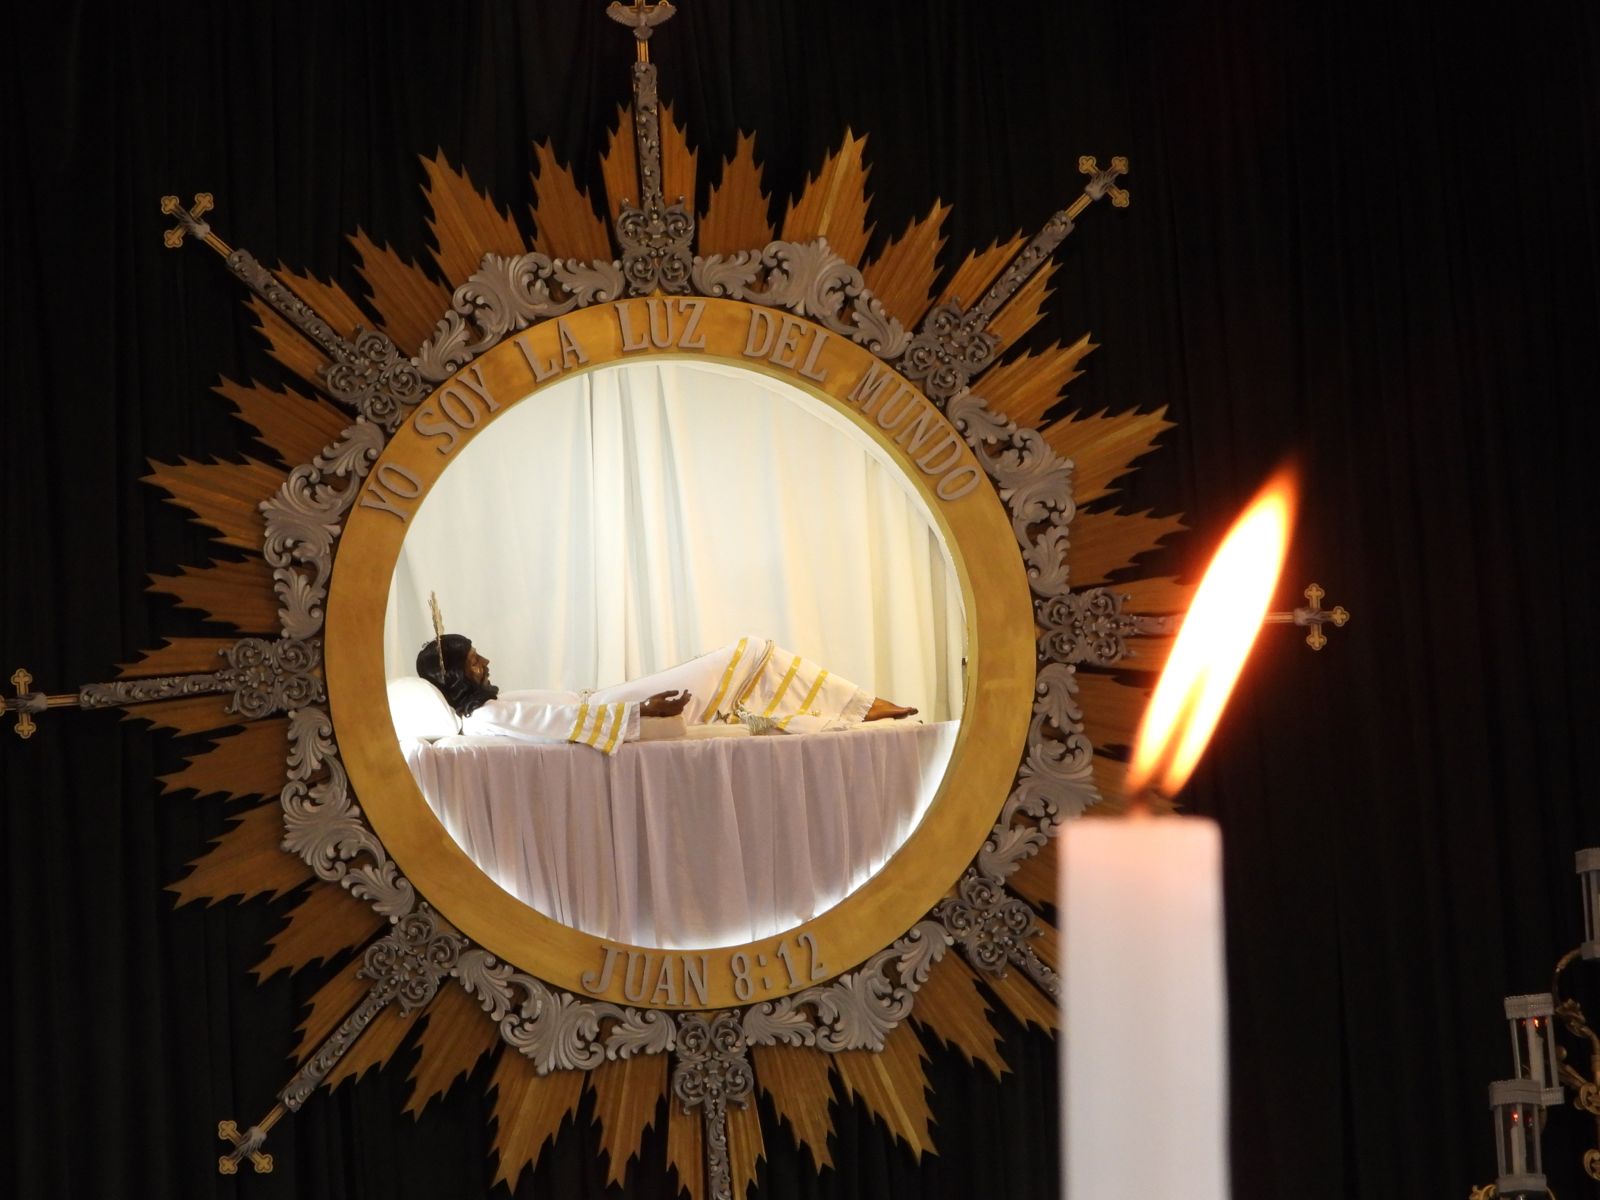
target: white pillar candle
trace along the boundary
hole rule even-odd
[[[1080,819],[1063,831],[1064,1007],[1064,1181],[1067,1200],[1224,1200],[1228,1195],[1226,1021],[1220,831],[1211,820],[1189,817],[1136,817],[1119,820]]]

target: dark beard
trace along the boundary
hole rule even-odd
[[[486,682],[484,684],[470,685],[465,691],[456,707],[458,712],[463,716],[469,715],[485,703],[498,697],[499,689],[496,685]]]

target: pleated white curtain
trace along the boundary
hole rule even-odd
[[[959,587],[942,542],[922,502],[876,444],[818,401],[770,377],[722,364],[662,359],[606,367],[563,382],[524,401],[458,454],[412,521],[390,588],[385,659],[390,678],[413,674],[417,649],[432,636],[427,594],[437,591],[448,631],[467,634],[490,660],[501,689],[602,687],[660,670],[750,633],[769,638],[882,696],[919,707],[930,721],[959,716],[964,633]]]

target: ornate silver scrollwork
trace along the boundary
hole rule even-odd
[[[1063,594],[1038,604],[1036,614],[1041,628],[1040,643],[1057,662],[1108,667],[1128,657],[1137,655],[1137,649],[1128,643],[1130,637],[1167,635],[1175,632],[1181,618],[1170,616],[1149,616],[1124,612],[1125,595],[1103,586],[1080,592]]]
[[[320,674],[321,644],[315,640],[245,638],[218,652],[229,665],[214,672],[137,679],[86,685],[79,690],[78,703],[84,709],[102,708],[231,691],[233,695],[224,712],[251,720],[325,699],[323,681]]]
[[[656,68],[646,60],[633,66],[634,125],[637,161],[642,195],[640,207],[623,201],[616,223],[616,235],[622,251],[622,264],[631,295],[643,295],[658,290],[675,294],[690,291],[695,221],[687,206],[691,198],[681,197],[667,205],[662,192],[660,127]]]
[[[1019,965],[1052,996],[1060,993],[1056,975],[1038,958],[1030,943],[1037,930],[1037,923],[1031,907],[1024,901],[1007,893],[1003,885],[969,868],[961,881],[957,896],[941,902],[933,911],[973,966],[984,974],[1003,975],[1008,964]]]
[[[982,329],[985,321],[975,313],[964,313],[958,303],[944,302],[931,310],[902,357],[899,368],[906,377],[921,384],[928,397],[942,406],[966,387],[970,379],[993,363],[1000,339]]]
[[[861,967],[829,983],[756,1005],[744,1012],[743,1029],[748,1045],[806,1045],[833,1052],[851,1049],[882,1050],[885,1036],[912,1011],[915,992],[920,989],[933,965],[941,959],[953,940],[940,921],[925,918],[892,945],[872,956]]]
[[[359,1004],[324,1041],[279,1094],[279,1101],[290,1111],[298,1110],[383,1008],[398,1001],[402,1014],[408,1014],[430,1001],[457,961],[465,940],[426,904],[396,922],[393,931],[367,948],[358,976],[374,982]]]
[[[706,1134],[707,1181],[710,1195],[718,1200],[732,1200],[732,1181],[728,1150],[726,1117],[728,1105],[747,1106],[755,1083],[738,1014],[722,1011],[707,1018],[699,1014],[684,1014],[679,1020],[676,1049],[677,1059],[671,1078],[672,1091],[686,1112],[702,1111]]]
[[[352,343],[340,335],[292,290],[258,262],[248,249],[233,249],[227,256],[228,269],[326,354],[332,362],[318,373],[329,396],[392,432],[427,391],[426,385],[414,362],[403,355],[388,336],[380,331],[358,326]]]
[[[417,360],[423,377],[437,385],[508,335],[537,321],[563,315],[575,309],[620,298],[625,286],[621,264],[597,261],[586,264],[573,260],[552,259],[537,252],[508,256],[486,252],[477,271],[453,293],[451,310],[437,323],[434,333],[420,349]]]
[[[700,295],[729,298],[790,311],[813,320],[887,360],[900,355],[910,335],[869,290],[860,271],[841,259],[821,237],[807,242],[772,241],[761,251],[742,251],[732,255],[695,256],[692,274],[693,287]]]

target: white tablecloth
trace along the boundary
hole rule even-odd
[[[565,744],[531,744],[508,739],[456,738],[405,744],[406,757],[426,798],[453,838],[502,887],[547,916],[586,932],[628,943],[687,949],[740,943],[791,927],[832,906],[878,870],[919,821],[943,774],[960,723],[874,723],[835,733],[629,743],[613,757]]]

